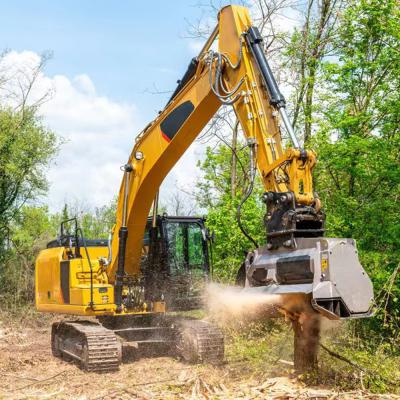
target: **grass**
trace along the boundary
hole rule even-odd
[[[321,342],[335,352],[364,368],[366,372],[361,371],[355,367],[333,357],[321,349],[319,357],[319,368],[317,374],[301,377],[306,384],[317,384],[343,391],[360,390],[366,390],[375,393],[400,393],[400,345],[387,338],[362,338],[357,335],[357,330],[352,322],[345,322],[340,325],[330,329],[325,329],[322,335]],[[280,319],[260,322],[238,322],[234,324],[222,326],[226,340],[226,360],[228,366],[232,366],[231,375],[243,379],[249,379],[256,378],[260,380],[264,377],[287,376],[294,373],[293,367],[290,363],[293,359],[293,334],[289,324]],[[25,326],[41,328],[49,327],[58,316],[36,312],[30,305],[11,311],[0,310],[0,325],[11,327]],[[190,317],[203,318],[205,312],[191,312],[178,314]]]
[[[344,390],[351,390],[355,388],[365,389],[375,393],[382,393],[387,392],[400,393],[400,375],[399,366],[400,364],[399,343],[394,343],[394,339],[381,337],[375,338],[363,338],[358,336],[356,331],[352,322],[344,323],[338,328],[327,333],[322,337],[322,342],[330,349],[351,361],[365,370],[363,371],[331,356],[321,349],[319,364],[319,379]]]
[[[254,322],[234,327],[225,327],[224,329],[227,340],[226,356],[228,361],[246,360],[256,367],[259,364],[276,363],[281,359],[285,359],[290,360],[292,356],[293,350],[290,328],[281,321],[270,320],[265,323],[256,323]]]
[[[300,377],[305,383],[327,386],[341,391],[364,390],[374,393],[400,393],[400,356],[393,351],[397,346],[390,345],[384,340],[374,344],[355,335],[352,323],[342,323],[341,325],[322,333],[321,342],[330,349],[363,368],[365,373],[343,361],[333,357],[321,348],[319,356],[319,367],[317,373]],[[249,374],[267,373],[271,376],[282,374],[290,374],[294,372],[293,367],[289,364],[293,359],[293,336],[290,326],[282,320],[253,323],[235,327],[225,328],[227,341],[226,356],[228,362],[246,361],[246,369]]]
[[[0,323],[5,326],[17,328],[23,326],[33,328],[42,328],[49,327],[56,317],[56,314],[37,312],[33,305],[29,304],[18,308],[9,309],[5,309],[0,307]]]

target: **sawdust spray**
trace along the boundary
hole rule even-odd
[[[277,295],[271,295],[244,291],[239,287],[220,285],[212,282],[206,289],[206,306],[210,317],[219,321],[224,324],[229,324],[240,321],[245,321],[261,319],[267,316],[277,316],[279,307],[281,303],[281,296]]]

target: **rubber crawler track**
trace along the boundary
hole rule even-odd
[[[121,345],[118,339],[114,333],[98,324],[85,321],[78,321],[74,322],[64,322],[53,324],[52,347],[61,353],[71,356],[79,361],[82,369],[93,372],[108,372],[118,370],[121,359]],[[59,345],[54,344],[57,340],[62,343]],[[68,340],[70,346],[65,346]]]
[[[206,321],[196,320],[188,320],[182,322],[180,325],[181,332],[186,331],[193,337],[191,339],[197,344],[193,350],[197,353],[196,356],[198,362],[206,362],[216,364],[218,364],[222,362],[224,358],[224,336],[221,330],[216,326]]]

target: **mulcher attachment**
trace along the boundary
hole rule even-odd
[[[359,261],[355,241],[351,239],[345,239],[321,237],[317,238],[295,238],[295,248],[282,248],[271,250],[267,246],[259,248],[248,254],[245,262],[246,270],[246,291],[268,296],[270,306],[276,303],[276,306],[288,312],[297,313],[303,309],[306,310],[310,305],[321,314],[330,319],[340,319],[370,317],[372,311],[373,295],[373,289],[371,281]]]
[[[121,362],[121,344],[116,335],[111,331],[98,324],[87,321],[76,321],[72,322],[66,322],[54,323],[52,326],[52,333],[51,344],[53,355],[65,358],[71,358],[79,362],[82,369],[92,372],[108,372],[118,370]]]

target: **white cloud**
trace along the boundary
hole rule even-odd
[[[90,78],[85,74],[80,74],[82,75],[79,75],[74,78],[74,82],[76,86],[80,88],[82,92],[93,96],[96,94],[96,90],[94,85]]]
[[[71,79],[62,74],[51,77],[40,72],[30,101],[35,101],[51,90],[51,97],[39,108],[44,123],[65,141],[48,172],[50,188],[47,198],[43,199],[43,203],[48,203],[52,211],[59,211],[65,202],[91,208],[107,204],[118,192],[122,176],[120,166],[125,163],[132,149],[135,137],[148,121],[141,120],[137,107],[133,104],[129,104],[113,101],[111,98],[97,94],[95,85],[88,75],[80,74]],[[6,71],[8,79],[8,87],[0,87],[0,97],[4,100],[11,87],[17,87],[17,80],[24,76],[28,76],[40,61],[39,55],[31,51],[18,52],[12,51],[0,61],[0,73]],[[167,197],[179,187],[192,188],[196,171],[195,144],[188,151],[171,172],[161,188],[161,197]],[[16,99],[8,98],[10,104]]]
[[[105,96],[97,95],[94,84],[88,75],[81,74],[71,79],[61,74],[51,77],[41,73],[37,80],[31,101],[34,101],[51,89],[52,95],[40,108],[40,112],[46,125],[65,140],[48,174],[50,186],[49,194],[45,200],[53,211],[60,210],[64,202],[75,202],[91,206],[100,206],[110,201],[118,191],[122,173],[119,168],[127,160],[133,144],[134,138],[142,126],[136,107],[132,104],[119,103]],[[40,58],[36,53],[26,51],[21,53],[9,52],[1,63],[9,72],[10,76],[17,76],[23,69],[27,74],[38,65]]]

